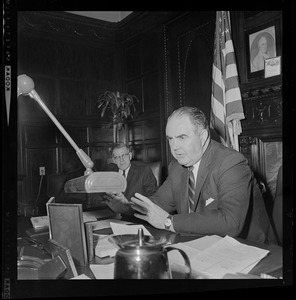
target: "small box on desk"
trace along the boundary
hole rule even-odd
[[[62,245],[70,250],[73,258],[74,263],[81,266],[86,266],[88,263],[87,253],[87,249],[83,217],[82,204],[76,204],[54,203],[54,199],[51,198],[46,204],[47,208],[47,213],[49,217],[49,237]]]
[[[55,240],[49,239],[49,245],[52,255],[55,257],[59,255],[67,266],[67,270],[65,276],[66,279],[72,278],[78,276],[78,275],[72,256],[70,250],[59,243],[58,244]]]

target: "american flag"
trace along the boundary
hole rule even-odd
[[[238,136],[242,131],[240,120],[245,118],[243,110],[242,100],[239,85],[238,75],[233,44],[231,37],[230,15],[228,11],[216,11],[216,18],[215,40],[214,49],[214,57],[212,73],[213,80],[212,85],[211,110],[211,119],[210,123],[211,127],[218,135],[221,143],[229,147],[239,151]]]

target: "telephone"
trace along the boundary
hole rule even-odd
[[[53,257],[42,245],[35,242],[35,244],[31,244],[27,241],[33,241],[29,238],[25,238],[18,241],[18,256],[17,265],[18,275],[18,279],[53,279],[62,278],[65,273],[66,273],[67,267],[65,263],[62,258],[58,255]]]

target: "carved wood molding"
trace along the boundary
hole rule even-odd
[[[256,137],[244,136],[240,136],[239,139],[240,151],[246,158],[250,158],[251,154],[251,145],[255,145],[257,140],[257,138]]]
[[[265,99],[268,98],[273,97],[277,97],[282,95],[282,84],[279,84],[271,86],[257,88],[245,90],[242,90],[242,97],[244,101],[257,100]]]
[[[99,21],[95,22],[90,22],[82,21],[80,17],[75,17],[71,18],[68,14],[61,12],[52,12],[32,11],[27,12],[23,12],[19,13],[18,25],[21,30],[40,31],[51,33],[57,35],[66,35],[70,37],[76,37],[83,38],[91,40],[102,40],[106,41],[115,42],[116,40],[116,33],[117,29],[112,22],[108,26],[104,23]]]
[[[138,35],[159,24],[167,22],[189,12],[171,11],[136,11],[120,22],[113,23],[100,20],[95,20],[81,16],[75,16],[65,12],[57,11],[50,12],[48,11],[24,11],[19,13],[18,28],[33,31],[41,31],[55,34],[66,35],[75,38],[83,38],[94,41],[119,42],[124,41]]]
[[[267,99],[264,101],[259,101],[261,100],[245,103],[245,118],[242,122],[243,129],[258,127],[259,132],[260,130],[259,126],[271,126],[282,127],[282,99],[274,98],[272,99]]]

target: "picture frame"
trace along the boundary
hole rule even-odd
[[[264,24],[248,28],[245,32],[246,64],[247,65],[246,72],[247,82],[254,81],[260,79],[265,80],[265,59],[267,59],[282,56],[282,46],[281,23],[279,18]]]

